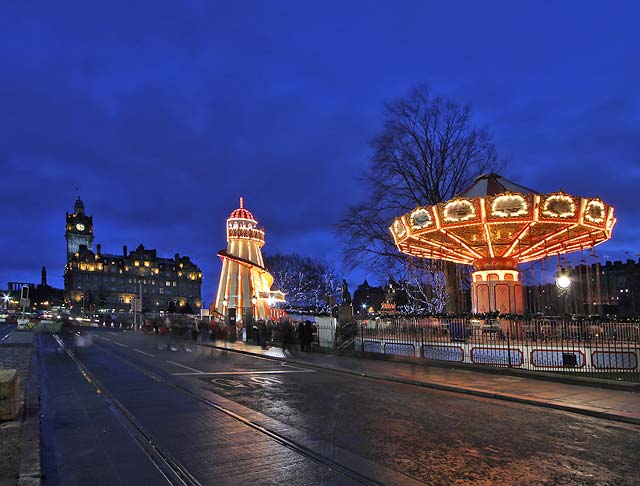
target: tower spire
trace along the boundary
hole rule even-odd
[[[243,198],[244,197],[240,196],[240,206],[239,204],[240,209],[243,209],[244,208],[243,203]]]

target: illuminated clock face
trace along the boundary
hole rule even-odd
[[[85,229],[85,225],[81,223],[77,223],[79,224],[76,224],[76,229],[79,231],[84,231]]]

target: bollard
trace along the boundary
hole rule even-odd
[[[20,382],[17,370],[13,369],[7,370],[0,370],[0,420],[12,420],[16,418],[20,407]]]

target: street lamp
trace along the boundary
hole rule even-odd
[[[562,290],[566,290],[570,288],[572,284],[572,281],[570,277],[570,273],[566,269],[562,267],[559,271],[556,272],[556,286]]]
[[[563,267],[561,267],[556,273],[556,285],[557,287],[563,314],[567,314],[567,296],[572,283],[570,276],[570,272]]]
[[[254,339],[253,333],[253,329],[255,321],[255,317],[256,311],[255,313],[256,306],[258,299],[254,294],[250,300],[252,304],[250,311],[250,315],[247,323],[244,324],[245,330],[245,341],[248,341],[250,339]]]
[[[8,309],[8,305],[10,301],[11,298],[10,295],[9,295],[5,293],[2,298],[3,298],[5,309]]]

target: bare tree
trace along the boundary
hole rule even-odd
[[[286,295],[286,308],[311,307],[321,311],[328,311],[332,302],[335,302],[341,288],[341,281],[332,266],[325,262],[295,254],[288,255],[277,254],[264,257],[266,267],[274,278],[273,287],[283,291]]]
[[[350,207],[336,227],[344,240],[345,263],[351,267],[361,266],[387,274],[391,271],[397,275],[404,273],[411,267],[407,265],[409,257],[400,253],[395,246],[388,228],[395,217],[420,205],[433,205],[453,197],[470,184],[477,175],[497,169],[498,161],[495,147],[488,132],[472,126],[470,106],[462,106],[432,95],[427,86],[420,85],[413,88],[406,97],[385,104],[382,130],[372,141],[372,169],[363,181],[369,190],[369,199],[363,203]],[[458,312],[460,308],[457,288],[455,264],[446,263],[444,269],[448,297],[447,308],[448,312]],[[431,262],[424,262],[426,269],[431,267]]]
[[[400,312],[439,314],[445,311],[446,301],[447,296],[445,287],[444,274],[442,270],[442,262],[429,260],[421,261],[415,258],[410,261],[405,274],[405,280],[401,281],[401,287],[407,296],[407,304],[400,308]]]

